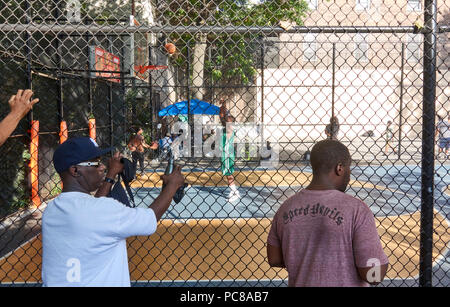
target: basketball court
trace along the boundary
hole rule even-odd
[[[219,170],[213,168],[201,169],[184,167],[183,171],[190,186],[185,191],[185,196],[179,204],[172,204],[161,220],[157,232],[149,237],[134,237],[127,239],[131,278],[139,285],[254,285],[265,286],[286,284],[287,274],[285,270],[270,268],[265,257],[266,241],[272,218],[281,203],[308,183],[312,175],[309,167],[295,168],[288,170],[275,170],[242,168],[236,171],[235,176],[241,196],[239,201],[230,204],[227,199],[228,187]],[[420,167],[405,165],[379,166],[353,166],[352,177],[360,179],[351,181],[347,192],[365,201],[374,212],[380,236],[391,264],[386,277],[392,281],[413,281],[418,277],[420,242]],[[436,265],[434,274],[448,278],[443,271],[450,260],[450,221],[449,195],[450,165],[438,165],[436,172],[434,228],[435,236],[433,259]],[[5,282],[40,282],[41,251],[41,237],[38,235],[0,259],[1,279]],[[154,172],[148,172],[133,183],[136,204],[140,207],[145,207],[159,194],[161,183],[158,178],[164,171],[159,169]]]

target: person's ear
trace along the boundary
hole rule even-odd
[[[344,165],[343,167],[342,163],[338,163],[335,168],[335,172],[337,176],[341,176],[344,172]]]
[[[78,171],[78,168],[76,166],[72,166],[69,168],[69,172],[71,176],[75,177],[79,177],[80,175]]]

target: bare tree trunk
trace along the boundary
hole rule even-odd
[[[193,66],[192,79],[193,89],[192,87],[193,98],[197,99],[202,100],[204,95],[204,86],[203,88],[204,80],[204,67],[206,48],[206,38],[207,40],[206,34],[199,34],[197,38],[197,42],[194,48],[193,57]]]

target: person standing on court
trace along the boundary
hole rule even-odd
[[[138,127],[135,134],[131,137],[128,143],[128,147],[131,152],[132,157],[132,161],[135,168],[137,171],[137,163],[139,162],[140,171],[139,175],[142,176],[144,172],[145,167],[144,166],[144,152],[146,148],[150,148],[154,150],[157,149],[157,143],[154,142],[150,145],[146,144],[143,134],[143,129],[140,127]]]
[[[162,139],[161,140],[160,145],[161,155],[160,153],[161,160],[166,160],[169,156],[169,151],[171,150],[172,140],[170,133],[167,133],[165,137]]]
[[[8,102],[10,107],[10,111],[8,115],[0,122],[0,146],[4,144],[4,143],[13,132],[16,128],[20,121],[32,108],[39,100],[38,98],[31,100],[33,93],[30,89],[23,90],[19,89],[16,94],[11,96]]]
[[[327,137],[327,139],[337,140],[339,132],[339,128],[340,128],[338,117],[334,116],[330,118],[330,122],[325,128],[325,133]]]
[[[233,123],[235,119],[229,112],[226,107],[226,102],[222,97],[221,101],[221,105],[219,115],[223,128],[222,137],[220,141],[221,157],[221,168],[222,174],[226,177],[230,192],[228,196],[228,201],[232,203],[240,199],[240,194],[236,186],[233,174],[234,172],[234,164],[236,159],[235,154],[234,143],[235,133],[233,127]]]
[[[118,174],[123,170],[123,165],[120,161],[122,155],[115,153],[108,163],[108,169],[99,161],[101,157],[112,151],[112,148],[100,149],[96,142],[88,137],[70,138],[56,148],[53,158],[53,164],[63,183],[62,193],[50,202],[45,209],[42,218],[42,278],[44,286],[130,286],[126,237],[142,235],[149,236],[156,231],[158,221],[168,208],[177,189],[184,184],[184,178],[181,174],[181,168],[177,165],[173,173],[161,177],[164,187],[158,197],[146,208],[130,208],[112,198],[105,197],[110,191]],[[96,191],[95,196],[90,194]]]
[[[288,272],[288,286],[367,286],[381,282],[386,274],[388,263],[388,259],[383,250],[376,227],[374,216],[370,209],[364,202],[344,193],[350,180],[350,170],[351,158],[347,147],[335,140],[324,140],[315,144],[311,152],[311,163],[313,174],[312,180],[308,187],[302,190],[284,202],[274,216],[267,240],[267,249],[268,261],[271,266],[286,268]]]
[[[438,136],[438,145],[439,149],[438,151],[438,155],[443,152],[444,152],[446,157],[449,158],[448,153],[450,146],[450,115],[449,113],[447,120],[439,116],[438,117],[438,121],[436,129],[436,136]]]
[[[397,152],[394,146],[391,144],[394,138],[394,134],[392,128],[391,129],[392,121],[388,120],[387,123],[386,129],[384,133],[385,141],[384,155],[386,155],[386,157],[389,153],[389,149],[392,149],[394,153],[398,153]]]

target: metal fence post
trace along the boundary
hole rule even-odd
[[[403,119],[404,97],[404,73],[405,51],[405,43],[401,43],[401,70],[400,91],[400,97],[399,118],[399,128],[398,135],[399,133],[398,140],[399,140],[397,154],[398,152],[398,160],[402,159],[401,158],[401,153],[402,133]]]
[[[108,80],[107,84],[108,88],[108,93],[109,123],[109,130],[110,146],[114,146],[114,124],[113,103],[113,89],[112,80]],[[112,44],[110,36],[107,35],[108,51],[112,53],[113,53],[113,44]]]
[[[265,58],[265,43],[263,38],[261,36],[261,51],[260,49],[261,55],[261,62],[260,66],[261,72],[261,131],[261,146],[263,145],[264,141],[264,111],[265,113],[264,105],[264,101],[265,97],[264,88],[265,76],[264,78]]]
[[[424,13],[425,19],[424,44],[423,77],[424,81],[423,96],[423,115],[422,150],[422,177],[420,243],[420,266],[419,285],[422,287],[430,287],[432,284],[432,260],[433,238],[433,216],[434,194],[434,142],[435,120],[436,71],[436,67],[437,17],[437,10],[436,1],[432,0],[425,0],[425,9]]]
[[[187,59],[186,74],[186,85],[187,112],[189,131],[189,135],[191,143],[190,145],[188,158],[192,156],[190,155],[194,155],[195,151],[194,142],[194,118],[192,113],[191,115],[191,101],[190,82],[190,78],[191,78],[190,74],[191,66],[190,68],[191,63],[190,62],[191,60],[190,55],[191,57],[190,50],[190,41],[185,45],[187,46],[186,51],[187,49],[186,61]]]
[[[333,43],[332,48],[332,99],[331,114],[331,118],[334,118],[335,116],[335,89],[336,61],[336,43]]]

